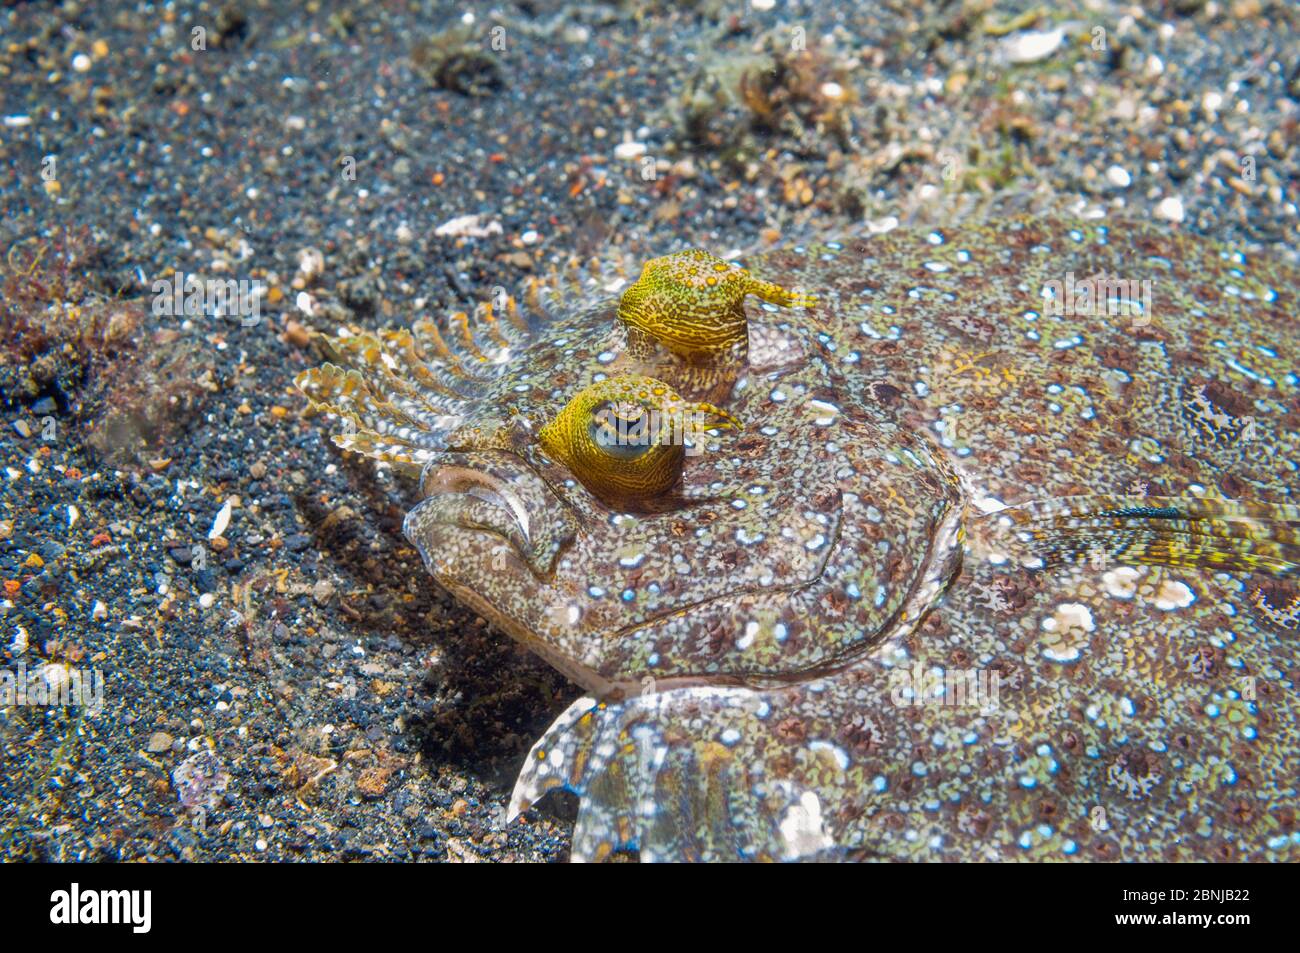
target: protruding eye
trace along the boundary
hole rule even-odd
[[[687,445],[699,442],[705,429],[720,427],[740,429],[740,423],[725,411],[710,404],[687,402],[662,381],[639,375],[624,375],[591,385],[574,396],[555,419],[540,429],[539,440],[547,455],[567,465],[585,487],[612,506],[647,507],[674,487],[681,477]]]
[[[754,278],[748,271],[699,249],[691,249],[647,261],[639,278],[622,296],[617,314],[629,331],[629,351],[642,350],[650,340],[658,343],[683,360],[695,364],[710,364],[736,355],[743,359],[747,342],[747,322],[742,301],[749,293],[773,304],[788,307],[813,307],[815,298]]]

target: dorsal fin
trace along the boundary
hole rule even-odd
[[[410,330],[357,331],[312,337],[331,361],[297,375],[296,382],[314,410],[339,417],[344,429],[332,437],[338,446],[416,473],[444,445],[447,435],[461,425],[471,404],[504,369],[511,358],[526,347],[533,325],[508,295],[502,308],[510,323],[499,323],[491,303],[478,306],[472,317],[463,311],[449,316],[446,335],[429,316],[417,320]]]

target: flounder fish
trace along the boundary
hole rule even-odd
[[[298,377],[310,404],[344,421],[335,443],[417,476],[421,495],[404,528],[438,584],[587,690],[534,745],[509,803],[512,818],[557,787],[578,795],[573,860],[636,852],[643,861],[851,859],[982,860],[1293,860],[1300,858],[1296,758],[1300,750],[1296,472],[1300,454],[1300,338],[1296,323],[1297,270],[1288,263],[1139,223],[1057,223],[1023,217],[987,224],[805,245],[728,262],[696,249],[652,260],[620,297],[548,313],[507,299],[450,320],[323,340],[332,361]]]

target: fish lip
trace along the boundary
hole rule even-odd
[[[516,493],[498,485],[494,485],[491,477],[473,468],[460,465],[445,465],[425,474],[421,481],[426,499],[447,495],[466,495],[490,504],[507,513],[511,518],[513,527],[520,531],[525,547],[532,547],[531,522],[526,508]],[[508,539],[505,533],[489,528],[493,531]],[[474,526],[462,526],[468,530]]]
[[[552,576],[559,558],[572,542],[572,519],[564,502],[525,457],[509,450],[448,451],[427,462],[421,478],[422,500],[405,516],[403,534],[421,553],[427,569],[437,577],[433,551],[422,538],[435,526],[451,532],[488,535],[502,541],[539,582]],[[484,505],[467,511],[471,500]]]
[[[473,606],[479,614],[498,622],[497,616],[486,611],[481,607],[476,588],[458,575],[450,564],[440,562],[440,555],[446,551],[450,537],[464,537],[468,535],[481,538],[506,548],[514,557],[515,568],[526,570],[537,585],[545,584],[548,573],[534,564],[529,553],[520,548],[519,541],[501,530],[463,520],[449,519],[431,519],[417,525],[420,509],[418,505],[408,513],[404,522],[403,534],[420,555],[426,571],[441,586],[453,594],[461,603]],[[485,565],[493,558],[490,552],[482,558]],[[466,594],[473,594],[475,599],[466,598]]]

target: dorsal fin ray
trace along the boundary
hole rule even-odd
[[[428,421],[413,416],[375,392],[360,371],[327,363],[299,374],[295,382],[315,410],[335,416],[344,422],[344,432],[333,436],[334,442],[340,447],[400,466],[418,469],[441,445],[442,428],[429,427]]]
[[[436,451],[425,448],[415,447],[372,433],[359,431],[355,433],[334,434],[331,438],[335,445],[346,451],[369,457],[391,465],[395,469],[413,478],[418,478],[425,465],[433,456]]]
[[[476,376],[491,376],[483,374],[483,365],[491,364],[491,358],[480,348],[468,312],[457,311],[448,316],[448,321],[453,334],[454,346],[460,359],[459,365],[463,372]]]
[[[392,337],[361,332],[343,337],[321,337],[322,345],[335,362],[359,373],[388,400],[403,407],[411,416],[424,419],[431,410],[436,417],[461,413],[467,405],[463,396],[442,384],[413,353],[403,349],[402,332],[388,332]]]
[[[489,299],[478,304],[475,308],[473,316],[473,324],[481,339],[480,349],[490,353],[494,351],[509,350],[518,343],[507,336],[506,331],[509,325],[504,325],[498,320],[493,302]]]
[[[414,322],[411,331],[416,351],[425,361],[440,384],[462,395],[475,394],[481,391],[483,384],[496,378],[500,370],[527,340],[527,330],[519,332],[517,341],[511,342],[501,330],[490,305],[479,304],[474,310],[474,316],[460,310],[447,316],[447,330],[445,335],[431,318],[426,317]]]
[[[464,406],[465,400],[464,395],[447,384],[440,375],[434,373],[419,349],[415,338],[409,330],[382,329],[378,332],[387,352],[394,356],[401,368],[394,370],[394,374],[403,376],[421,391],[421,395],[433,406],[445,406],[458,409]]]

